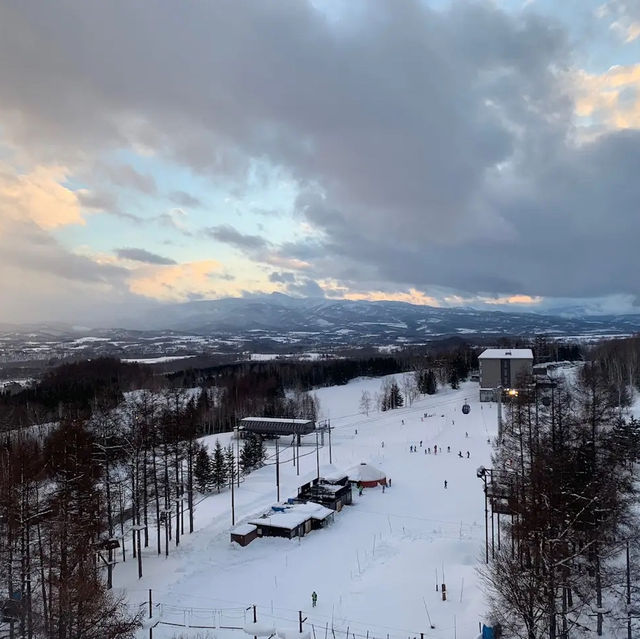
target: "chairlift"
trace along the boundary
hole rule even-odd
[[[462,413],[466,415],[470,413],[470,406],[469,404],[465,402],[462,407]]]

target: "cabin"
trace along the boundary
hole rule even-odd
[[[305,504],[298,504],[274,505],[270,512],[266,513],[255,519],[249,521],[248,523],[256,526],[258,537],[282,537],[290,539],[304,536],[313,530],[324,527],[333,521],[334,512],[319,504],[309,502]]]
[[[242,524],[237,526],[231,530],[231,541],[237,543],[242,547],[246,546],[258,537],[257,528],[254,524]]]

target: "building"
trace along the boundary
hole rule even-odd
[[[364,487],[374,487],[378,485],[385,486],[387,485],[387,480],[384,472],[377,468],[364,462],[362,462],[347,471],[349,481],[354,484],[359,484]]]
[[[258,535],[256,526],[252,524],[246,524],[246,523],[235,527],[231,531],[231,541],[237,543],[243,547],[247,545],[257,538]]]
[[[532,375],[533,354],[531,349],[487,349],[479,356],[480,374],[480,401],[496,401],[496,389],[500,387],[504,390],[517,389],[519,381],[522,377]]]
[[[240,434],[250,433],[267,437],[275,437],[289,435],[295,435],[299,437],[314,432],[316,423],[312,420],[257,417],[247,417],[240,420],[239,425]]]
[[[249,521],[248,523],[255,526],[258,537],[274,536],[287,538],[302,537],[312,530],[324,527],[333,521],[334,511],[319,504],[310,502],[303,504],[274,505],[269,513],[265,513],[260,517]]]
[[[339,512],[344,506],[352,504],[352,488],[347,473],[337,470],[334,468],[324,467],[321,471],[321,477],[312,479],[298,488],[298,500],[304,502],[308,501],[320,504],[334,511]]]

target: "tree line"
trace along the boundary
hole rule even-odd
[[[640,423],[623,414],[605,367],[594,361],[585,364],[573,386],[559,380],[554,388],[543,390],[531,386],[508,404],[490,469],[479,469],[491,509],[502,513],[502,538],[496,549],[492,543],[493,558],[482,572],[489,593],[493,616],[499,621],[508,637],[566,639],[590,633],[601,637],[606,631],[624,633],[630,638],[640,633],[640,621],[631,604],[640,594],[637,580],[630,577],[638,572],[638,517],[635,506],[638,491],[633,477],[640,455]]]

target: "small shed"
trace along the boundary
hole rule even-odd
[[[246,546],[258,537],[257,527],[252,524],[245,523],[237,526],[231,530],[231,542],[236,542],[242,547]]]
[[[374,487],[377,485],[387,486],[387,481],[385,473],[381,470],[372,465],[362,462],[347,471],[350,483],[359,483],[365,487]]]

